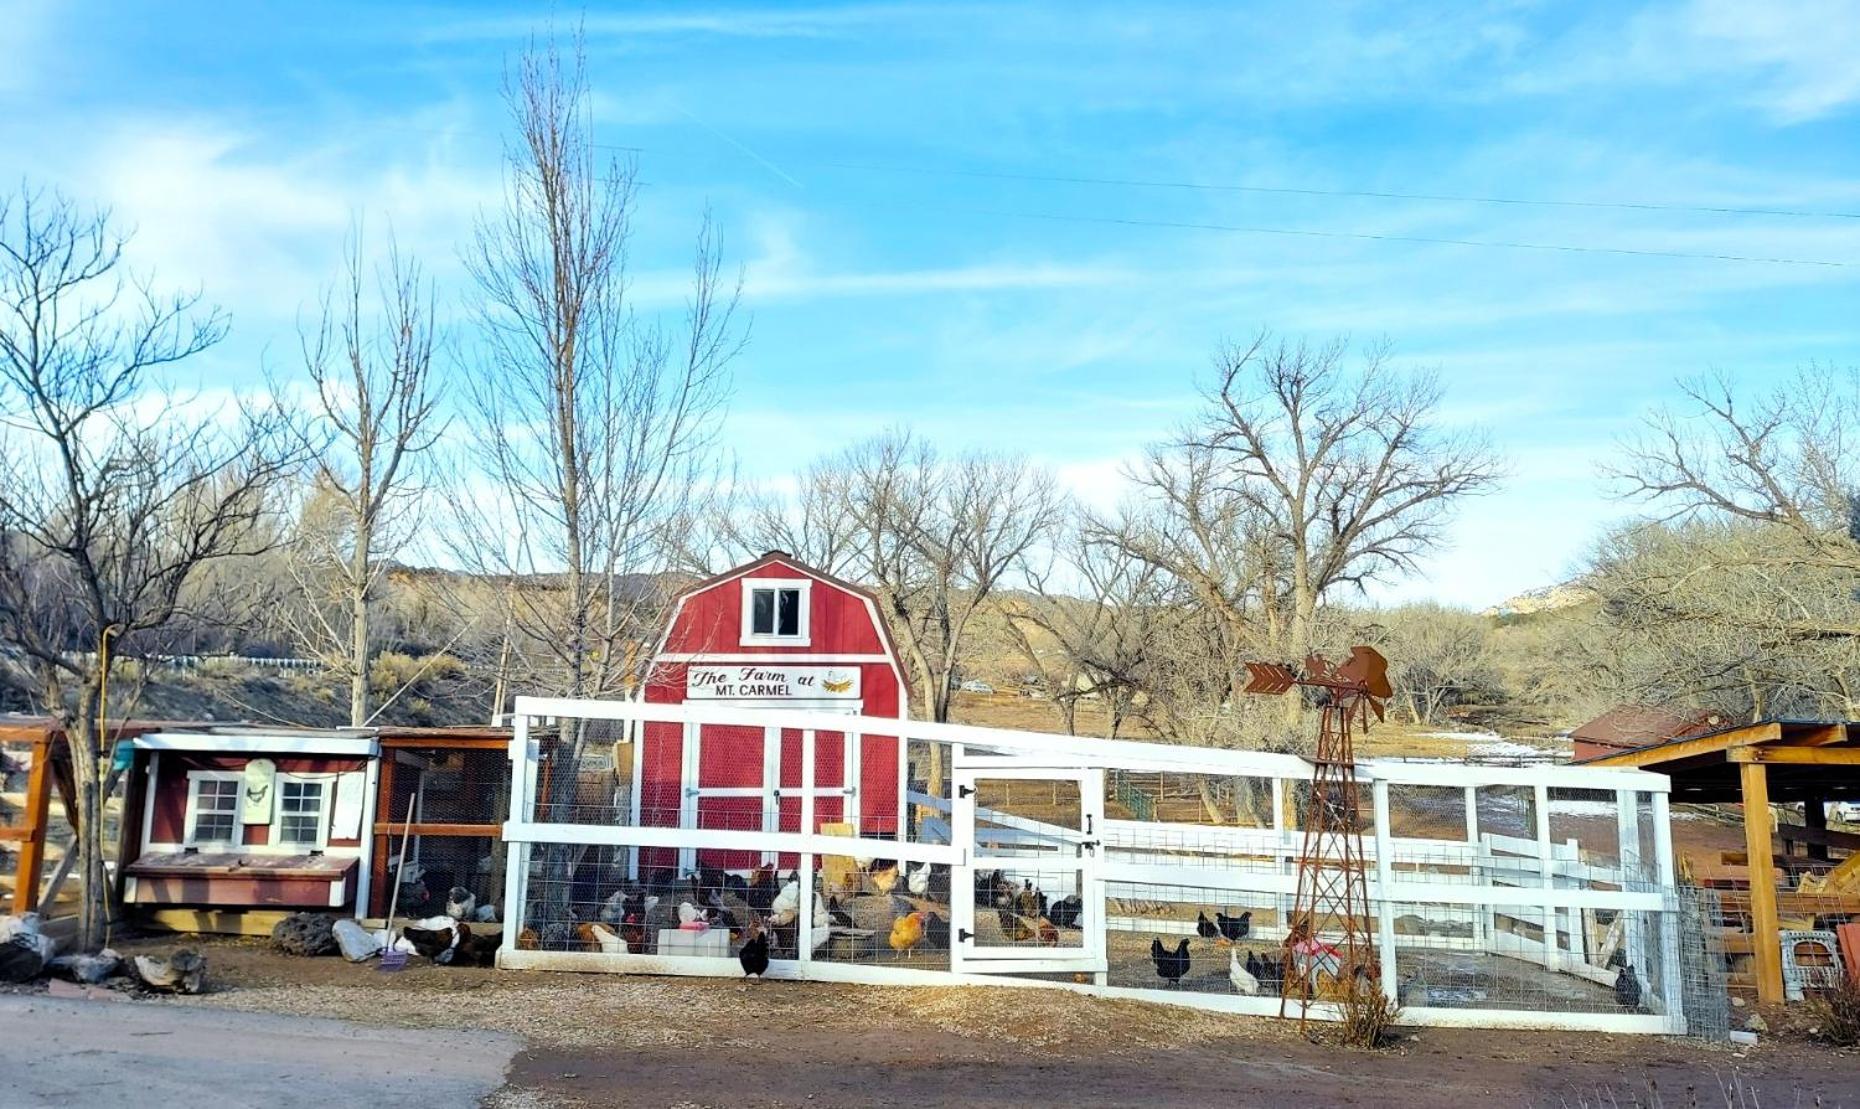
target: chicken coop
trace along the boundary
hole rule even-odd
[[[1241,1014],[1282,1015],[1288,961],[1321,985],[1290,1010],[1324,1020],[1340,1014],[1321,986],[1336,937],[1293,932],[1292,912],[1313,766],[1297,756],[1093,739],[706,699],[599,701],[518,697],[512,739],[501,967],[734,976],[753,919],[777,977],[870,983],[1010,985],[1150,1000]],[[1513,767],[1379,759],[1358,763],[1369,898],[1360,930],[1373,940],[1375,980],[1415,1024],[1555,1028],[1668,1034],[1686,1031],[1688,1000],[1711,965],[1675,887],[1665,778],[1644,771],[1544,765]],[[760,804],[711,808],[689,774],[654,805],[557,803],[576,792],[549,783],[602,774],[615,758],[602,747],[633,735],[708,739],[715,732],[762,778],[733,796]],[[872,797],[874,780],[847,768],[844,737],[880,734],[895,742],[897,804]]]
[[[120,751],[124,818],[117,836],[121,902],[138,923],[184,931],[266,934],[278,916],[309,909],[350,913],[358,917],[428,915],[443,909],[455,887],[469,890],[478,904],[493,905],[504,889],[502,823],[508,811],[510,728],[404,727],[316,729],[177,723],[130,728]]]
[[[373,809],[371,865],[363,915],[382,919],[390,914],[416,919],[442,912],[453,889],[466,889],[478,905],[494,905],[502,895],[505,849],[501,836],[510,785],[508,728],[437,728],[385,727],[378,731],[380,761]]]
[[[778,552],[771,552],[681,592],[646,671],[641,693],[647,703],[715,710],[752,709],[903,719],[908,713],[908,690],[890,634],[872,594]],[[642,826],[727,831],[800,832],[805,788],[816,821],[858,834],[895,835],[900,825],[907,768],[895,728],[818,730],[804,756],[800,729],[647,719],[619,729],[581,724],[569,739],[584,773],[574,782],[555,778],[544,792],[550,803],[584,808],[603,806],[599,783],[603,750],[617,769],[626,818]],[[629,858],[630,877],[672,868],[751,867],[759,854],[746,849],[692,847],[654,849]]]

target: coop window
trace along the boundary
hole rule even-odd
[[[282,845],[315,848],[323,847],[323,831],[325,824],[327,783],[319,781],[304,781],[281,779],[280,784],[277,842]]]
[[[198,773],[190,775],[185,846],[232,846],[238,842],[240,829],[239,815],[242,778],[238,776]]]
[[[743,640],[745,644],[761,643],[806,644],[809,630],[807,581],[784,581],[778,582],[759,581],[746,584],[744,591],[744,607]]]

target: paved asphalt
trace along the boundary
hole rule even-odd
[[[380,1028],[327,1019],[227,1012],[172,1003],[57,999],[0,995],[0,1103],[8,1107],[187,1107],[256,1106],[279,1107],[353,1105],[371,1109],[472,1107],[503,1084],[505,1071],[521,1041],[498,1033]]]

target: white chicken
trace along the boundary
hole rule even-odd
[[[677,910],[677,915],[681,924],[689,924],[695,922],[703,916],[702,911],[689,901],[679,903]]]
[[[1231,983],[1236,993],[1253,997],[1259,993],[1260,985],[1258,980],[1242,963],[1236,950],[1230,950],[1230,965],[1228,974]]]
[[[907,878],[907,888],[913,896],[921,898],[926,896],[929,890],[931,870],[931,864],[927,862],[920,867],[909,871]]]
[[[770,904],[769,916],[772,923],[779,926],[785,926],[794,922],[798,915],[800,896],[800,885],[797,878],[786,883]]]
[[[629,948],[627,943],[621,936],[597,923],[590,923],[589,929],[597,942],[602,953],[611,954],[629,954]]]
[[[598,915],[599,921],[611,927],[617,925],[626,918],[628,896],[625,890],[619,890],[606,899]]]

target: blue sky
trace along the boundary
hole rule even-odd
[[[1674,379],[1716,369],[1758,386],[1810,361],[1852,364],[1860,327],[1860,219],[1404,199],[1023,179],[1092,178],[1243,187],[1860,213],[1860,4],[1698,2],[1665,4],[1213,5],[611,5],[585,15],[600,142],[635,148],[646,189],[634,259],[644,309],[673,304],[701,211],[710,205],[746,275],[753,341],[738,365],[730,433],[745,473],[774,474],[886,425],[908,424],[944,446],[1024,449],[1096,504],[1116,500],[1119,464],[1190,416],[1211,349],[1254,330],[1391,341],[1402,364],[1439,369],[1452,421],[1487,431],[1513,471],[1503,492],[1466,507],[1429,575],[1383,592],[1482,605],[1565,576],[1599,527],[1628,509],[1608,499],[1595,470],[1642,411],[1672,396]],[[503,63],[551,8],[356,5],[52,4],[0,1],[0,168],[110,206],[138,231],[134,259],[172,283],[197,284],[232,315],[232,338],[191,370],[206,388],[255,388],[263,365],[290,371],[297,313],[333,275],[351,217],[394,232],[436,274],[451,312],[469,295],[456,255],[477,210],[497,199]],[[1845,263],[1827,266],[1459,246],[1404,239],[1456,239]]]

